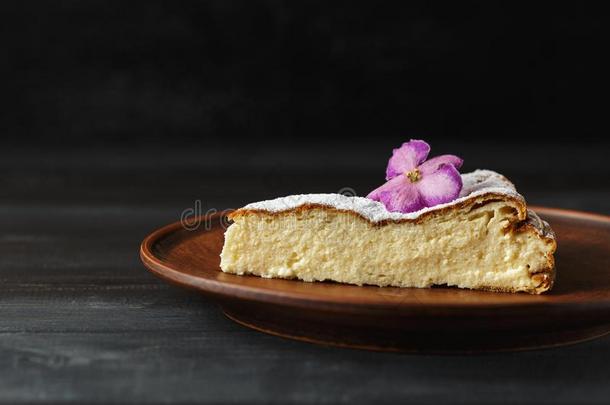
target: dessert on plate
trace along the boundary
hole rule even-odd
[[[460,175],[461,159],[452,155],[444,155],[426,161],[430,148],[424,141],[412,140],[394,150],[386,171],[386,183],[374,190],[366,197],[354,197],[337,194],[315,194],[295,195],[249,204],[231,213],[230,218],[233,222],[227,229],[221,257],[221,268],[224,272],[242,275],[250,274],[268,278],[293,278],[305,281],[331,281],[360,285],[407,287],[428,287],[439,285],[495,291],[539,294],[552,288],[555,273],[553,254],[556,248],[555,238],[550,226],[527,207],[525,200],[506,177],[485,169]]]

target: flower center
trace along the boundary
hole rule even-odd
[[[421,174],[419,170],[419,169],[416,168],[403,174],[409,179],[411,183],[414,183],[420,180],[421,178]]]

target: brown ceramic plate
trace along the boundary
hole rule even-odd
[[[220,271],[219,264],[224,235],[223,218],[218,215],[200,218],[198,230],[185,230],[179,222],[159,229],[147,237],[141,245],[141,257],[145,265],[156,275],[172,283],[199,291],[216,299],[228,317],[244,325],[264,332],[305,341],[367,349],[434,352],[471,352],[539,348],[579,342],[601,336],[610,332],[610,217],[580,212],[546,208],[534,208],[555,230],[558,240],[556,257],[557,277],[554,289],[543,295],[497,293],[448,288],[433,289],[361,287],[328,282],[316,283],[226,274]]]

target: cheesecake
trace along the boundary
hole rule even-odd
[[[555,274],[554,268],[555,236],[549,225],[527,207],[526,202],[507,178],[493,171],[479,170],[461,175],[461,191],[452,201],[408,212],[392,212],[382,203],[369,198],[330,194],[313,194],[295,195],[249,204],[229,214],[231,222],[226,231],[220,266],[223,272],[241,275],[252,275],[268,278],[296,279],[308,282],[330,281],[364,286],[420,287],[445,286],[503,292],[543,293],[552,287]]]

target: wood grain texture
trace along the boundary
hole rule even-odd
[[[236,207],[255,199],[304,191],[333,191],[348,185],[363,194],[380,176],[363,173],[356,167],[367,151],[353,155],[331,170],[313,154],[285,174],[277,162],[267,168],[230,172],[235,160],[211,158],[221,151],[147,150],[67,150],[42,151],[1,149],[0,194],[0,403],[166,402],[183,403],[379,403],[506,402],[606,403],[610,393],[610,338],[550,350],[470,356],[404,355],[322,347],[270,336],[242,327],[227,319],[214,303],[196,293],[168,285],[147,272],[137,256],[140,242],[150,231],[179,219],[180,213],[198,199],[211,207]],[[608,185],[599,181],[609,175],[602,165],[595,181],[564,177],[540,183],[540,171],[533,161],[507,166],[502,161],[486,162],[488,155],[472,153],[468,160],[520,178],[518,185],[531,203],[610,213]],[[285,152],[248,150],[256,163]],[[548,154],[559,160],[568,159],[571,154],[554,151]]]

